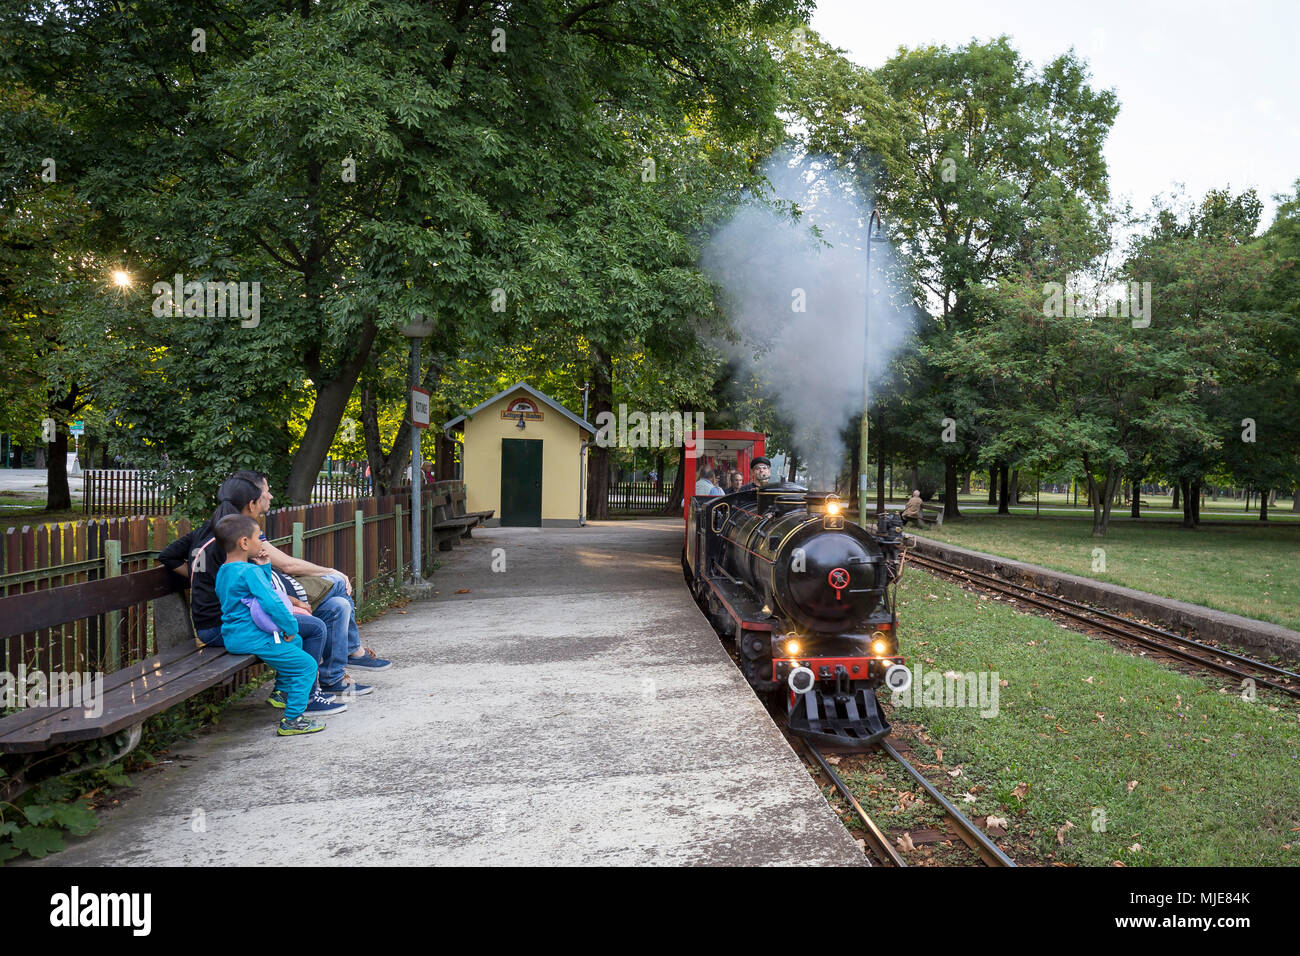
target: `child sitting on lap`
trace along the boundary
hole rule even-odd
[[[316,661],[302,647],[295,618],[277,596],[270,582],[271,566],[252,563],[248,560],[262,552],[258,522],[245,514],[232,514],[219,519],[214,529],[218,542],[227,555],[218,572],[214,586],[222,608],[221,635],[227,651],[234,654],[253,654],[275,668],[280,686],[287,698],[284,716],[277,731],[280,736],[319,732],[325,725],[304,715],[317,671]],[[269,633],[258,626],[251,610],[254,602],[279,631]]]

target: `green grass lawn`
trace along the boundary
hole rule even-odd
[[[1038,862],[1092,865],[1286,865],[1300,862],[1300,802],[1295,795],[1300,773],[1300,705],[1269,693],[1247,702],[1226,680],[1188,675],[991,599],[982,599],[917,569],[907,571],[899,591],[900,645],[910,664],[939,672],[996,671],[1000,682],[997,715],[983,718],[977,708],[890,707],[897,734],[914,740],[914,761],[933,765],[929,772],[969,818],[996,815],[1009,821],[1003,848]]]
[[[1069,519],[984,515],[946,522],[941,528],[926,527],[923,535],[966,547],[1263,620],[1300,630],[1300,525],[1248,526],[1204,524],[1194,531],[1166,524],[1113,523],[1104,538],[1093,538],[1090,522]],[[1094,571],[1094,550],[1104,550],[1105,571]]]

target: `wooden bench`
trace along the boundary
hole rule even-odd
[[[450,551],[458,539],[470,538],[473,527],[480,525],[495,513],[491,510],[470,513],[466,511],[466,493],[463,485],[458,482],[440,482],[429,491],[433,505],[433,529],[439,551]]]
[[[186,582],[170,570],[161,567],[120,576],[0,598],[0,640],[150,603],[154,612],[154,656],[103,676],[102,699],[88,710],[81,703],[71,706],[46,705],[29,707],[0,719],[0,753],[31,754],[68,749],[79,743],[127,732],[126,739],[106,763],[124,756],[138,744],[144,720],[207,689],[228,682],[258,662],[254,656],[230,654],[223,649],[198,647],[184,592]]]

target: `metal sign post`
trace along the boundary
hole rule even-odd
[[[422,430],[429,426],[430,402],[430,393],[418,386],[421,379],[421,341],[433,333],[433,320],[425,321],[423,315],[418,313],[413,316],[413,321],[402,329],[402,333],[411,340],[410,399],[412,434],[411,498],[412,546],[411,574],[407,585],[419,588],[428,588],[428,583],[422,578],[422,510],[421,505],[422,477],[421,443]]]

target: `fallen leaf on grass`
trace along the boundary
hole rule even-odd
[[[975,794],[969,792],[963,795],[963,801],[969,803],[974,803],[977,799]]]
[[[1004,830],[1007,828],[1008,822],[1006,818],[1004,818],[993,816],[988,816],[985,821],[986,827],[991,828],[997,827]]]
[[[1064,729],[1060,724],[1055,725],[1055,727],[1060,733],[1068,735],[1069,732]]]
[[[1109,866],[1114,867],[1126,868],[1126,864],[1118,860],[1114,860]]]
[[[457,589],[455,593],[460,594],[466,593],[470,593],[472,589],[468,588],[460,588],[462,589]]]
[[[1138,781],[1132,780],[1127,783],[1127,792],[1131,794],[1138,785]]]
[[[1140,843],[1135,843],[1129,847],[1129,851],[1135,853],[1140,852],[1142,849]]]
[[[1166,785],[1161,785],[1161,789],[1166,792],[1171,792],[1173,788]]]
[[[914,852],[916,848],[909,834],[904,832],[896,841],[896,845],[898,849],[904,852]]]
[[[1092,676],[1090,676],[1083,679],[1083,682],[1091,684],[1093,683],[1094,679]]]
[[[939,763],[943,763],[943,750],[936,747],[936,758]]]
[[[962,768],[958,767],[948,772],[948,776],[955,778],[962,774]]]
[[[1057,830],[1056,837],[1059,845],[1064,845],[1066,832],[1074,828],[1074,824],[1067,820],[1063,826]]]
[[[1009,681],[1005,679],[1001,679],[998,684],[1002,687],[1006,687],[1009,686]]]
[[[1012,794],[1018,800],[1023,801],[1028,791],[1029,787],[1028,783],[1020,783],[1013,789]]]
[[[830,755],[825,756],[826,762],[832,765],[837,765],[841,762],[842,758],[840,756]]]

